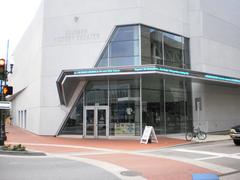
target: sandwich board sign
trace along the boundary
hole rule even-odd
[[[150,138],[151,142],[159,143],[158,142],[158,141],[153,127],[151,126],[145,126],[145,128],[142,136],[141,139],[140,143],[142,143],[147,144]]]

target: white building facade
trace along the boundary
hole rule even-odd
[[[140,137],[145,125],[153,125],[157,134],[183,133],[193,126],[199,126],[204,130],[208,132],[222,131],[240,123],[240,58],[240,2],[235,0],[129,0],[43,0],[34,19],[14,52],[15,68],[13,74],[9,76],[9,82],[14,88],[14,94],[11,98],[13,109],[12,114],[14,123],[27,130],[40,135],[78,135],[84,137]]]

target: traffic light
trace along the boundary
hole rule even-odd
[[[11,86],[3,86],[3,87],[2,91],[5,96],[8,95],[12,95],[13,93],[13,87]]]
[[[5,59],[0,59],[0,73],[4,73],[5,69]]]
[[[0,80],[5,80],[6,76],[5,75],[6,72],[5,71],[6,64],[5,66],[5,59],[0,59]]]

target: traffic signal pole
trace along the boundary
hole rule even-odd
[[[12,65],[10,72],[7,70],[7,66],[5,60],[6,59],[0,59],[0,82],[1,80],[0,86],[1,90],[0,95],[0,100],[1,102],[6,101],[5,98],[6,95],[12,95],[12,88],[11,86],[7,86],[7,77],[9,73],[12,73]],[[1,108],[0,109],[0,146],[4,145],[4,140],[5,142],[7,138],[5,130],[5,116],[4,111],[6,111],[5,109]],[[4,81],[4,86],[3,84]]]
[[[7,138],[6,136],[5,127],[5,123],[3,109],[0,109],[0,146],[4,145],[4,140],[5,142]],[[3,93],[1,93],[0,98],[1,101],[4,101],[4,97]]]
[[[2,109],[0,109],[0,146],[4,145],[5,137],[6,137],[5,130],[5,122],[4,122]],[[3,82],[5,79],[5,61],[4,59],[0,59],[0,72],[1,86],[0,101],[3,101],[3,94],[2,90]]]

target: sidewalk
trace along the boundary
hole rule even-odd
[[[166,158],[167,157],[151,156],[140,151],[144,150],[145,151],[189,143],[182,139],[178,139],[170,137],[161,137],[158,139],[159,143],[144,144],[140,144],[140,141],[136,140],[117,140],[95,139],[87,139],[65,138],[61,137],[39,136],[23,130],[17,127],[11,126],[7,126],[7,139],[8,137],[6,144],[23,144],[27,149],[31,150],[44,152],[51,156],[79,161],[86,161],[92,165],[104,168],[107,162],[106,170],[110,172],[113,171],[115,166],[126,168],[130,172],[136,172],[147,179],[170,180],[178,179],[176,180],[191,180],[191,175],[194,173],[218,173],[198,166]]]
[[[222,135],[211,134],[207,134],[207,138],[204,140],[199,140],[196,138],[193,139],[192,142],[211,142],[218,141],[227,140],[231,139],[229,135],[227,134],[228,135],[224,135],[220,134]],[[174,138],[178,139],[185,140],[185,134],[173,134],[165,136],[169,138]]]
[[[62,149],[64,145],[67,148],[61,151],[65,152],[63,151],[75,148],[70,148],[70,146],[82,146],[92,148],[110,149],[115,150],[137,150],[156,149],[164,147],[174,146],[180,144],[184,144],[189,143],[182,139],[163,137],[158,138],[159,143],[144,144],[140,144],[140,140],[121,140],[99,139],[83,139],[63,137],[43,136],[39,136],[30,132],[26,131],[15,126],[7,126],[6,128],[9,133],[7,133],[7,140],[5,144],[11,143],[34,144],[44,144],[44,146],[49,145],[53,148],[53,144],[63,146],[59,149]],[[46,151],[48,150],[46,147]],[[57,147],[56,150],[58,149]]]

